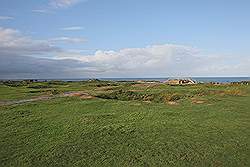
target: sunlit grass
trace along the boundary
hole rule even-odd
[[[249,86],[218,86],[210,85],[178,86],[158,85],[148,88],[142,87],[140,92],[126,93],[134,88],[133,84],[127,85],[114,85],[114,90],[109,90],[107,94],[123,90],[119,98],[97,98],[85,100],[75,97],[64,97],[16,105],[0,106],[0,166],[249,166],[250,124],[250,102]],[[94,83],[77,82],[59,85],[54,84],[52,88],[62,92],[69,91],[85,91],[94,94],[105,93],[105,91],[96,93],[99,87]],[[8,87],[1,85],[1,99],[10,100],[31,96],[30,90],[35,88],[21,87]],[[148,100],[137,98],[131,100],[135,93],[139,98],[151,93],[155,99],[157,95],[165,97],[164,101]],[[165,101],[175,101],[178,105],[170,105]],[[51,89],[49,88],[40,88],[36,90]],[[108,87],[104,83],[101,87]],[[203,103],[196,101],[204,101]],[[167,96],[174,95],[174,97]]]

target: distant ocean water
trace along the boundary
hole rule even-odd
[[[213,82],[226,83],[235,82],[246,81],[250,81],[250,77],[182,77],[185,78],[189,78],[195,80],[195,81],[204,83]],[[103,80],[120,81],[136,81],[140,80],[147,81],[158,81],[162,82],[167,80],[170,79],[174,79],[174,77],[168,77],[164,78],[97,78],[95,79]],[[90,79],[92,78],[83,78],[65,79],[59,79],[53,78],[55,79],[37,79],[35,80],[42,81],[60,80],[63,81],[85,81]],[[25,80],[23,79],[10,79],[13,80]],[[3,80],[8,80],[6,79],[5,79]],[[182,78],[181,76],[180,78]]]
[[[250,81],[250,77],[188,77],[198,82],[202,82],[206,83],[211,82],[228,83],[232,82],[249,81]],[[167,78],[95,78],[98,79],[103,80],[120,81],[136,81],[140,80],[147,81],[158,81],[162,82],[167,80],[169,79],[173,79],[173,77],[168,77],[170,78],[165,77]],[[88,80],[91,78],[84,78],[82,79],[59,79],[57,80],[70,81],[75,81]]]

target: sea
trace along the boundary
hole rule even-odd
[[[168,77],[164,78],[83,78],[65,79],[38,79],[39,81],[43,81],[48,80],[46,81],[53,80],[70,81],[85,81],[91,79],[107,80],[112,81],[148,81],[158,81],[162,82],[167,80],[170,79],[175,79],[177,78],[171,77]],[[223,83],[237,82],[244,81],[250,81],[250,77],[182,77],[177,79],[186,79],[188,78],[200,83],[216,82]]]
[[[237,82],[246,81],[250,81],[250,77],[164,77],[160,78],[72,78],[72,79],[58,78],[40,79],[31,78],[21,79],[0,79],[0,81],[12,80],[17,81],[30,79],[40,81],[50,81],[54,80],[65,81],[84,81],[92,79],[95,79],[109,81],[148,81],[156,81],[163,82],[170,79],[191,79],[199,83],[206,83],[213,82],[224,83]]]

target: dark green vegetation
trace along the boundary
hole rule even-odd
[[[250,85],[218,85],[202,84],[186,86],[170,86],[159,83],[151,84],[146,83],[98,81],[66,82],[55,81],[39,83],[0,83],[0,166],[92,166],[214,166],[250,166]],[[42,96],[57,97],[52,99],[9,105],[5,102],[35,98]],[[81,97],[64,97],[63,92],[85,92],[93,96],[92,100]]]

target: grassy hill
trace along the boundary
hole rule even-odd
[[[115,82],[103,81],[59,82],[18,83],[0,83],[0,166],[112,166],[244,166],[250,166],[250,85],[224,85],[201,84],[185,86],[171,86],[160,83]],[[25,99],[31,99],[37,97],[36,101],[13,103]],[[87,93],[91,98],[86,98],[81,92]],[[42,96],[49,97],[44,99],[38,99]],[[65,96],[71,92],[73,96]]]

